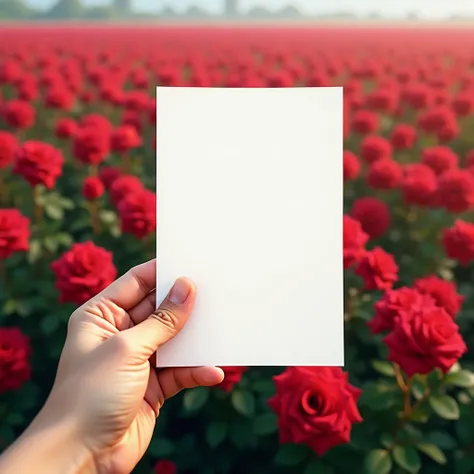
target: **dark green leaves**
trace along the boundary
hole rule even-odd
[[[277,430],[277,416],[272,413],[265,413],[255,418],[254,423],[254,433],[258,435],[267,435],[273,433]]]
[[[447,460],[445,455],[441,449],[437,446],[433,444],[420,444],[416,447],[427,456],[437,463],[442,465],[446,464]]]
[[[301,463],[310,453],[309,449],[305,445],[293,444],[285,444],[280,447],[275,458],[275,463],[288,466],[294,466]]]
[[[193,389],[189,390],[184,393],[183,402],[184,407],[186,411],[191,412],[197,411],[204,406],[207,401],[209,397],[209,389],[206,387],[198,387]]]
[[[365,470],[366,474],[388,474],[392,467],[392,460],[388,451],[381,449],[376,449],[369,453],[365,460]]]
[[[376,360],[372,361],[372,367],[379,373],[383,375],[390,376],[395,376],[395,373],[394,368],[392,364],[388,362]]]
[[[439,416],[444,419],[449,420],[455,420],[459,418],[460,414],[459,407],[455,399],[447,395],[434,395],[429,398],[429,403],[434,412]]]
[[[467,370],[460,370],[460,371],[448,374],[445,380],[446,383],[452,385],[459,387],[466,388],[474,387],[474,373]]]
[[[396,446],[393,450],[393,458],[396,464],[407,471],[412,474],[416,474],[420,470],[421,466],[421,462],[420,457],[418,453],[415,448],[408,446]]]
[[[236,411],[245,416],[250,416],[254,414],[255,410],[255,400],[253,395],[251,392],[242,390],[233,390],[231,398],[231,402]]]
[[[227,424],[220,422],[213,422],[208,425],[206,432],[206,440],[208,444],[211,448],[215,448],[221,444],[224,440],[227,434]]]

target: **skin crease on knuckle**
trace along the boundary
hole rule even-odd
[[[174,311],[166,307],[162,306],[157,311],[150,316],[158,321],[164,330],[174,336],[177,332],[179,328],[179,318]]]

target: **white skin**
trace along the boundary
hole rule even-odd
[[[103,291],[75,311],[70,318],[67,337],[61,357],[54,386],[46,403],[36,418],[23,434],[0,458],[0,473],[13,474],[33,472],[37,474],[102,473],[129,474],[144,454],[150,442],[158,415],[165,401],[185,388],[216,385],[224,379],[223,370],[215,367],[183,368],[169,368],[157,371],[153,360],[156,350],[172,338],[183,328],[193,308],[196,292],[194,285],[187,278],[179,278],[159,309],[155,311],[155,287],[156,261],[152,260],[131,270]]]

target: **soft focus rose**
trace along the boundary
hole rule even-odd
[[[29,247],[30,229],[30,220],[21,214],[19,210],[15,209],[0,209],[0,260],[10,257],[14,253],[28,251]]]
[[[248,369],[248,367],[242,366],[229,366],[225,367],[221,367],[224,372],[224,380],[216,386],[227,392],[230,392],[236,384],[240,382],[242,376]]]
[[[73,152],[75,157],[84,164],[91,165],[96,165],[101,163],[109,154],[110,150],[109,135],[103,129],[87,126],[78,130],[73,139]]]
[[[442,173],[447,170],[457,168],[459,160],[458,156],[449,148],[445,146],[437,146],[424,149],[422,153],[422,163],[428,166],[438,175]]]
[[[371,111],[367,110],[359,110],[353,114],[351,128],[356,132],[360,134],[365,135],[377,131],[379,124],[379,118],[376,112]]]
[[[458,294],[454,283],[442,279],[435,275],[431,275],[426,277],[415,280],[414,287],[420,292],[429,295],[437,305],[443,308],[454,318],[459,311],[463,303],[464,297]]]
[[[404,177],[402,178],[401,187],[403,199],[407,204],[422,206],[431,206],[435,201],[438,184],[435,172],[429,167],[423,164],[413,164],[405,167],[404,172]]]
[[[104,193],[105,189],[104,185],[101,180],[97,177],[92,176],[90,177],[85,177],[82,188],[82,194],[86,200],[95,200],[101,197]]]
[[[60,150],[47,143],[32,140],[24,142],[22,146],[18,149],[16,160],[14,164],[13,172],[23,177],[32,187],[41,184],[50,189],[54,188],[57,178],[62,175],[63,169],[64,159]]]
[[[350,441],[350,435],[353,423],[362,422],[356,403],[362,391],[349,384],[347,375],[338,367],[289,367],[281,374],[274,377],[276,388],[276,394],[268,402],[270,406],[278,416],[278,423],[280,443],[289,443],[306,444],[320,456],[333,447]]]
[[[390,225],[391,218],[389,210],[386,204],[377,198],[368,197],[364,197],[356,200],[353,204],[350,215],[361,223],[363,230],[372,238],[376,238],[381,236],[386,233]]]
[[[111,147],[112,151],[120,153],[125,153],[132,149],[141,146],[142,141],[136,129],[129,125],[123,125],[114,130],[111,136]]]
[[[398,267],[393,256],[379,247],[375,247],[373,250],[366,252],[359,262],[355,271],[364,281],[364,290],[387,290],[391,289],[398,279]]]
[[[109,189],[116,179],[120,177],[122,175],[122,171],[119,168],[111,166],[106,166],[102,168],[101,168],[99,173],[99,177],[103,183],[106,189]]]
[[[131,193],[137,193],[143,189],[143,185],[139,178],[135,176],[131,175],[124,175],[119,177],[114,180],[110,187],[110,195],[111,199],[115,206],[119,204],[123,197]]]
[[[378,160],[391,157],[392,149],[391,144],[384,138],[380,136],[373,135],[369,135],[364,138],[361,144],[361,150],[360,154],[364,161],[370,164]]]
[[[35,120],[35,110],[32,105],[28,102],[21,100],[15,99],[4,104],[3,109],[3,116],[5,121],[10,127],[18,129],[25,129],[29,128],[34,124]]]
[[[346,269],[350,267],[355,263],[358,262],[365,252],[365,246],[369,238],[369,237],[363,230],[359,221],[347,215],[344,215],[343,220],[343,264]]]
[[[400,150],[404,150],[412,148],[416,140],[416,131],[414,127],[408,124],[397,124],[391,132],[390,141],[394,149]]]
[[[56,122],[55,129],[55,133],[58,138],[66,138],[64,139],[70,138],[74,136],[78,129],[78,125],[73,119],[69,118],[62,118]]]
[[[474,207],[474,175],[465,170],[457,169],[452,169],[442,173],[438,178],[438,186],[436,198],[436,203],[442,207],[453,213],[458,213],[468,211]]]
[[[13,161],[15,157],[16,152],[18,148],[18,141],[16,137],[12,134],[6,131],[0,131],[0,169],[5,168],[10,165]]]
[[[443,245],[446,253],[449,258],[456,260],[463,265],[467,265],[474,261],[474,224],[460,220],[456,220],[453,227],[444,230],[442,240]]]
[[[113,127],[109,120],[104,116],[100,114],[89,114],[82,117],[79,124],[81,128],[92,128],[100,130],[108,137],[112,131]]]
[[[157,474],[175,474],[177,473],[177,469],[176,465],[173,461],[169,460],[160,460],[158,461],[157,461],[154,467],[154,473]]]
[[[415,373],[426,374],[438,368],[446,373],[454,365],[467,349],[456,324],[446,310],[433,304],[409,309],[399,320],[394,329],[384,340],[389,350],[388,360],[398,364],[407,375],[412,377]]]
[[[353,180],[357,178],[360,172],[361,166],[358,159],[355,154],[350,151],[345,150],[343,153],[343,176],[344,182]]]
[[[7,328],[0,328],[0,394],[20,389],[23,384],[30,379],[31,373],[31,369],[29,359],[31,351],[28,337],[24,335],[20,329],[16,327],[11,327]]]
[[[434,300],[430,296],[424,295],[416,289],[405,287],[389,290],[385,292],[383,296],[375,305],[375,317],[367,323],[372,333],[376,334],[387,331],[393,330],[399,318],[404,316],[405,312],[413,308],[418,308],[423,305],[434,304]]]
[[[60,302],[70,302],[81,305],[88,300],[97,294],[114,281],[117,275],[117,271],[114,265],[112,253],[102,248],[97,246],[91,241],[74,244],[70,250],[66,252],[57,260],[50,264],[55,276],[55,285],[60,295]]]
[[[374,189],[381,190],[386,190],[398,187],[403,175],[401,166],[395,161],[390,158],[384,158],[374,162],[370,167],[366,179],[368,185]]]
[[[144,189],[126,194],[120,201],[117,208],[120,218],[122,232],[131,234],[138,238],[143,238],[156,231],[156,194],[149,190]]]

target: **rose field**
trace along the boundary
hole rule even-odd
[[[155,255],[156,202],[155,197],[156,86],[271,87],[344,86],[344,173],[345,367],[224,368],[226,377],[218,387],[191,389],[164,403],[148,453],[134,472],[148,474],[388,474],[468,474],[474,471],[474,354],[468,350],[474,342],[474,36],[471,29],[319,26],[290,27],[184,26],[117,26],[85,25],[51,26],[0,26],[0,445],[2,450],[15,440],[37,413],[51,389],[71,312],[131,267]]]

